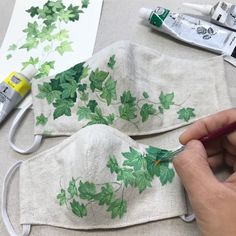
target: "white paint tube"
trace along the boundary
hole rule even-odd
[[[177,39],[195,46],[197,46],[219,54],[223,55],[225,60],[232,64],[236,67],[236,32],[233,32],[197,18],[182,14],[174,13],[167,9],[158,6],[155,10],[144,8],[140,8],[140,15],[144,20],[148,21],[151,26],[156,30],[163,32]]]
[[[230,3],[220,1],[215,5],[205,5],[189,3],[184,3],[182,4],[190,8],[191,8],[200,12],[204,15],[210,16],[211,18],[211,22],[213,22],[213,23],[221,26],[226,27],[232,30],[236,30],[236,5],[234,5]]]
[[[0,83],[0,125],[6,117],[17,105],[29,92],[31,88],[30,81],[32,78],[37,72],[37,71],[33,65],[28,65],[26,68],[19,73],[15,72],[12,72],[4,81]]]

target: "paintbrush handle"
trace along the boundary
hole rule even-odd
[[[234,122],[226,126],[221,128],[222,129],[216,130],[216,131],[209,134],[199,139],[199,141],[201,141],[203,145],[205,145],[214,140],[216,140],[216,139],[228,134],[233,133],[231,132],[236,131],[236,122]]]

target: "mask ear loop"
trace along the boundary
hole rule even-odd
[[[9,187],[9,183],[13,175],[20,166],[22,163],[22,161],[18,161],[9,169],[4,179],[3,186],[2,194],[1,207],[1,211],[3,222],[8,232],[11,236],[17,236],[17,235],[10,221],[7,211],[7,195]],[[31,228],[31,225],[29,224],[25,224],[24,223],[23,228],[22,236],[28,236],[30,232]]]
[[[29,148],[25,149],[22,149],[16,146],[13,141],[13,137],[15,136],[16,129],[19,127],[20,123],[26,112],[32,104],[33,103],[29,103],[23,108],[19,111],[13,122],[9,132],[8,140],[10,145],[15,151],[20,153],[23,154],[29,154],[33,152],[37,151],[41,144],[42,139],[42,135],[36,135],[34,136],[34,140],[32,144]]]

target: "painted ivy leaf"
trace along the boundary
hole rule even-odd
[[[55,109],[53,114],[54,120],[60,117],[61,116],[65,115],[67,116],[71,116],[71,106],[72,108],[74,104],[73,101],[69,100],[58,99],[54,104],[53,102],[53,106],[57,109]]]
[[[108,67],[112,69],[113,69],[114,66],[116,62],[115,57],[115,55],[113,55],[109,58],[109,62],[107,64]]]
[[[103,116],[102,111],[100,108],[96,107],[95,109],[95,113],[92,113],[90,119],[91,119],[90,122],[89,121],[87,125],[102,124],[108,125],[108,122],[105,116]]]
[[[56,75],[55,78],[59,80],[61,82],[59,83],[64,83],[68,81],[68,79],[70,79],[74,78],[75,74],[76,76],[76,71],[72,69],[68,69],[70,70],[67,70],[63,72]]]
[[[79,121],[85,119],[89,119],[91,116],[91,112],[90,108],[86,107],[79,107],[77,112],[78,118]]]
[[[25,33],[27,33],[27,38],[35,39],[38,35],[39,31],[38,27],[39,27],[37,22],[35,20],[32,24],[30,21],[27,25],[27,28],[22,31]]]
[[[60,21],[65,21],[63,22],[67,23],[71,20],[70,19],[74,17],[73,12],[70,10],[63,10],[59,11],[59,16],[58,14]]]
[[[142,118],[142,122],[144,122],[148,120],[149,116],[154,115],[156,113],[156,109],[154,108],[152,104],[143,104],[143,106],[141,108],[140,114]]]
[[[136,113],[137,109],[136,107],[131,105],[131,106],[128,104],[123,104],[125,105],[121,105],[119,106],[119,110],[120,118],[121,118],[125,120],[128,120],[129,121],[136,118],[137,117]]]
[[[62,205],[64,205],[66,202],[66,191],[63,189],[61,189],[59,194],[57,196],[58,201],[59,199],[59,204]]]
[[[130,104],[128,105],[133,106],[135,105],[136,97],[134,97],[132,96],[130,91],[124,91],[121,97],[120,98],[122,104]]]
[[[62,2],[62,0],[58,0],[54,1],[48,1],[45,5],[51,8],[54,13],[55,11],[55,13],[61,10],[61,9],[65,9],[66,8],[65,6]]]
[[[20,49],[24,49],[24,48],[28,51],[29,51],[34,48],[35,48],[39,45],[39,41],[38,40],[33,38],[28,38],[30,39],[27,39],[26,43],[21,46]]]
[[[162,91],[159,97],[159,99],[163,108],[166,109],[170,109],[170,106],[174,104],[173,100],[174,98],[174,94],[173,92],[168,94],[169,93],[164,94],[163,91]]]
[[[69,31],[65,29],[60,30],[57,34],[56,34],[52,37],[56,40],[62,41],[69,38]]]
[[[160,172],[160,174],[159,178],[162,185],[162,186],[168,183],[168,182],[170,183],[172,182],[175,175],[175,174],[174,170],[168,167],[168,165],[164,165],[162,162],[159,166]]]
[[[82,75],[81,73],[80,80],[81,80],[87,77],[89,73],[90,68],[89,68],[88,64],[87,66],[83,68]]]
[[[143,96],[145,99],[149,98],[149,96],[147,92],[143,92]]]
[[[95,111],[96,106],[97,108],[98,102],[97,104],[96,100],[89,100],[88,104],[87,105],[87,106],[90,110],[93,114]]]
[[[112,125],[114,121],[115,117],[114,113],[111,114],[107,115],[109,116],[106,116],[107,123],[108,125]]]
[[[165,159],[173,152],[165,149],[156,148],[158,147],[149,146],[146,150],[148,154],[153,156],[157,159],[155,160],[160,160]]]
[[[152,187],[151,183],[152,179],[152,178],[149,173],[145,171],[139,170],[140,171],[136,171],[134,172],[135,180],[135,188],[136,186],[139,190],[139,193],[141,193],[148,187]]]
[[[38,15],[38,13],[39,7],[33,7],[33,6],[29,9],[25,11],[28,13],[30,13],[30,16],[33,17],[37,15]]]
[[[70,41],[64,41],[58,46],[57,46],[55,50],[61,55],[62,55],[63,57],[64,53],[68,52],[73,51],[72,48],[72,42]]]
[[[81,81],[84,70],[84,66],[85,62],[82,62],[77,64],[71,68],[72,70],[76,71],[76,74],[75,79],[78,81],[76,82],[80,82]]]
[[[192,118],[196,116],[194,112],[196,110],[193,108],[183,108],[181,109],[176,113],[179,114],[178,119],[183,120],[187,122]]]
[[[67,189],[68,193],[69,193],[71,198],[75,197],[73,196],[78,196],[78,193],[75,179],[72,177],[72,180],[69,181],[69,185]]]
[[[132,186],[136,185],[135,184],[136,179],[134,175],[134,171],[131,169],[125,167],[123,168],[122,168],[118,171],[117,178],[118,181],[122,181],[124,183],[125,187],[128,187],[128,185]]]
[[[82,94],[81,92],[80,99],[82,101],[88,101],[89,97],[89,93],[87,93],[83,92]]]
[[[11,44],[9,47],[8,51],[15,51],[17,49],[17,45],[15,44]]]
[[[84,182],[80,181],[79,187],[78,189],[80,194],[80,198],[82,199],[91,200],[95,198],[96,192],[96,187],[94,183],[91,183],[87,181],[83,183]]]
[[[145,162],[146,162],[142,154],[136,150],[134,148],[130,147],[130,152],[126,152],[121,154],[127,159],[123,162],[124,167],[125,166],[129,166],[133,167],[135,171],[140,170],[144,165],[145,167]]]
[[[22,62],[22,69],[21,70],[25,69],[28,65],[37,65],[39,63],[39,59],[37,56],[36,58],[30,57],[28,61]]]
[[[82,8],[87,8],[89,4],[89,0],[82,0]]]
[[[109,168],[111,173],[115,172],[116,174],[118,173],[120,169],[116,158],[114,155],[109,155],[109,159],[106,166]]]
[[[113,219],[119,216],[119,218],[122,218],[123,216],[127,211],[127,202],[125,200],[121,199],[117,199],[113,201],[112,201],[109,206],[107,210],[109,213],[110,211],[112,215],[112,219]]]
[[[79,14],[84,12],[78,8],[80,7],[76,6],[73,6],[71,3],[69,7],[68,6],[68,11],[72,12],[71,13],[69,19],[70,21],[75,22],[73,21],[78,21],[79,19]]]
[[[52,45],[48,45],[43,48],[44,52],[48,52],[52,49],[51,46]]]
[[[105,186],[103,186],[102,185],[101,190],[97,195],[96,193],[95,200],[97,200],[99,205],[108,205],[110,204],[114,194],[114,190],[111,184],[107,183],[106,182]]]
[[[34,77],[38,79],[39,78],[45,77],[48,76],[51,70],[55,68],[54,67],[55,61],[46,61],[46,62],[42,64],[38,71],[40,72]]]
[[[71,79],[67,79],[67,82],[66,83],[62,83],[60,86],[64,89],[63,90],[61,95],[62,99],[70,98],[74,98],[76,96],[77,86],[77,82],[75,80]]]
[[[47,41],[51,41],[53,40],[53,36],[52,34],[54,30],[55,28],[56,30],[56,26],[55,24],[51,24],[47,26],[43,26],[42,30],[38,33],[37,38],[39,38],[41,42]]]
[[[116,85],[117,81],[114,81],[111,77],[111,75],[105,82],[103,88],[102,87],[102,92],[100,96],[102,98],[106,100],[108,106],[110,105],[112,100],[116,100],[117,99],[116,90]]]
[[[103,87],[103,83],[107,77],[109,73],[101,70],[101,71],[98,69],[94,70],[96,71],[92,71],[89,77],[90,83],[91,81],[90,87],[93,92],[94,92],[96,88],[97,90],[102,91]]]
[[[85,216],[87,216],[87,210],[85,205],[84,204],[80,204],[79,202],[74,199],[72,200],[74,201],[70,202],[71,208],[73,213],[79,217],[81,217],[81,218]]]
[[[11,53],[10,55],[9,53],[6,57],[7,60],[11,59],[12,57]]]
[[[41,115],[36,117],[36,126],[40,125],[44,125],[42,126],[46,125],[46,124],[48,120],[48,118],[43,115],[45,114],[41,114]]]
[[[38,86],[39,94],[35,96],[40,99],[45,99],[46,97],[48,104],[49,104],[53,103],[55,99],[59,99],[61,94],[61,92],[56,90],[52,90],[52,88],[50,84],[50,83],[45,82],[41,85],[40,83]]]
[[[152,155],[148,155],[148,153],[145,157],[145,158],[147,165],[147,170],[151,177],[153,178],[155,174],[157,177],[159,173],[159,169],[157,169],[157,165],[160,164],[156,159],[156,157]]]
[[[80,84],[78,85],[78,89],[80,92],[84,92],[87,88],[87,84]]]

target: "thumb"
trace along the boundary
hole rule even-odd
[[[187,192],[190,196],[201,197],[204,193],[208,194],[210,190],[214,188],[218,182],[211,169],[207,161],[207,154],[205,149],[201,142],[196,140],[193,140],[186,144],[184,151],[177,155],[173,162],[175,168]]]

